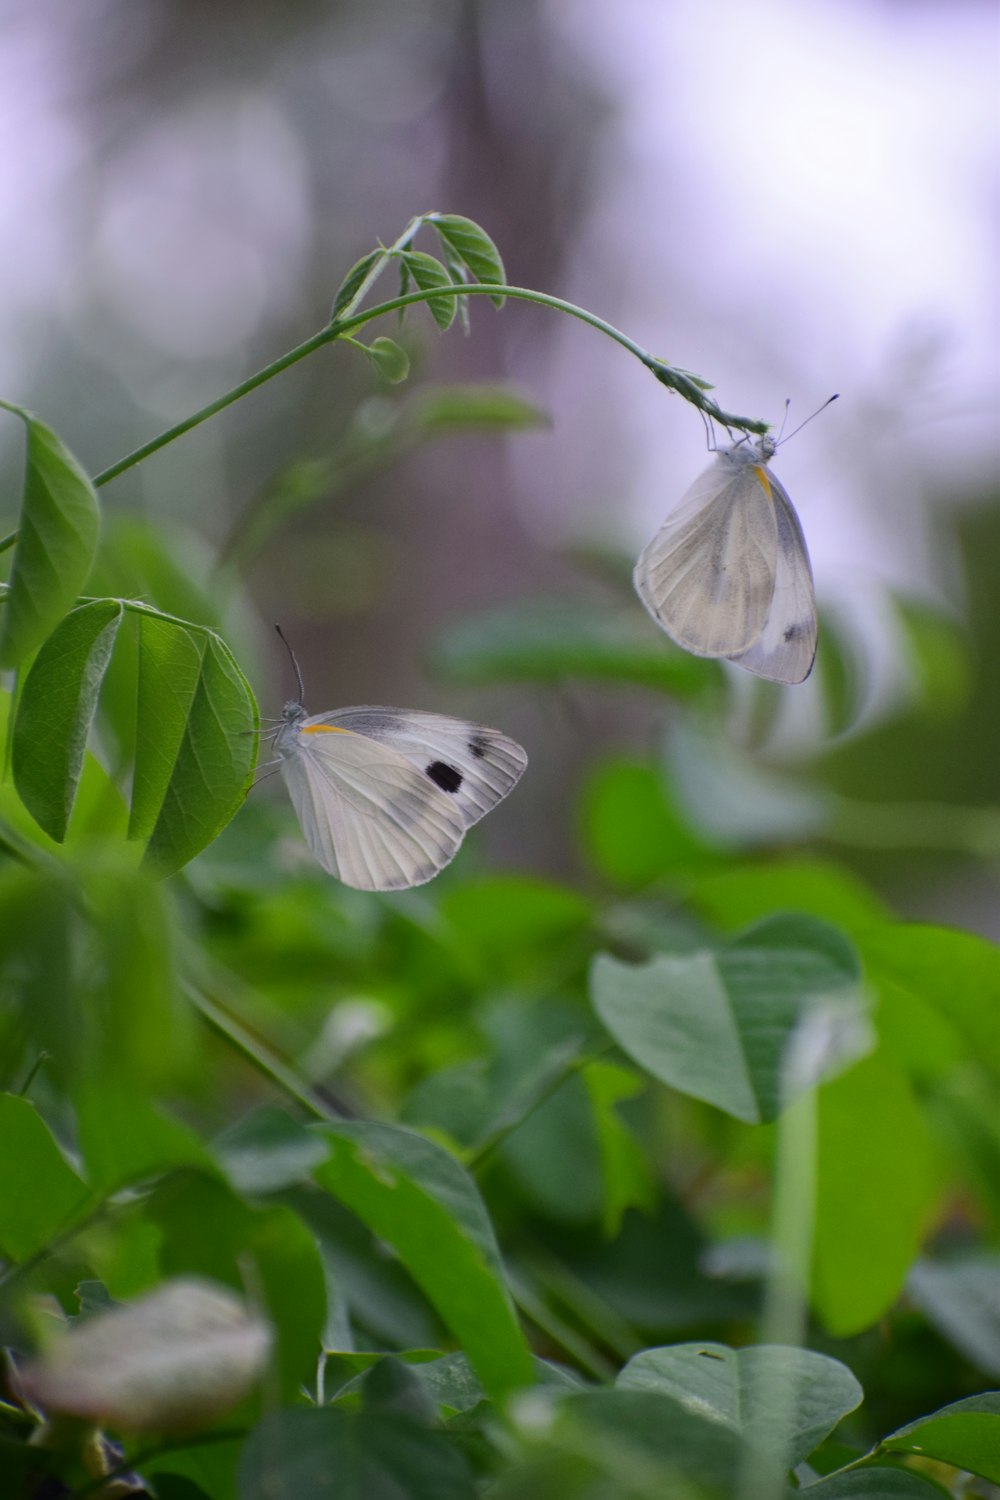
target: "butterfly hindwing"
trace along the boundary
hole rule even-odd
[[[768,484],[769,474],[758,464],[732,459],[728,449],[697,479],[639,557],[634,573],[636,592],[654,619],[685,649],[704,656],[737,656],[749,650],[764,629],[775,585],[777,542],[774,509]]]
[[[453,858],[462,841],[466,824],[446,794],[395,749],[356,733],[337,731],[314,718],[300,724],[298,747],[281,762],[286,784],[309,847],[325,870],[355,888],[374,891],[406,888],[428,881]]]
[[[757,675],[786,684],[799,684],[809,675],[815,658],[818,630],[812,571],[802,529],[792,503],[780,482],[768,471],[773,492],[777,535],[775,584],[770,610],[761,634],[747,652],[732,656],[741,666]]]

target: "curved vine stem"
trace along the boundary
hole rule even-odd
[[[97,487],[106,484],[319,349],[389,313],[430,300],[445,297],[481,296],[526,301],[565,313],[605,334],[633,355],[658,380],[724,427],[757,433],[767,432],[769,424],[723,411],[706,393],[698,379],[654,356],[606,320],[562,298],[525,288],[493,283],[456,284],[407,293],[337,319],[212,402],[171,427],[97,474],[93,482]],[[369,285],[382,266],[377,262],[366,279]],[[363,282],[352,300],[354,304],[368,287]],[[396,246],[384,253],[387,262]]]

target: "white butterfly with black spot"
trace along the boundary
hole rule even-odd
[[[465,833],[512,790],[525,768],[528,756],[520,745],[495,729],[437,714],[374,706],[353,707],[310,717],[300,702],[287,703],[273,738],[286,784],[309,848],[324,869],[351,887],[368,891],[388,891],[421,885],[438,873],[456,855]]]
[[[754,443],[742,442],[719,451],[713,465],[696,480],[641,554],[634,570],[634,583],[640,599],[654,619],[679,645],[696,655],[729,659],[755,674],[787,685],[802,682],[812,670],[817,641],[817,620],[812,571],[801,526],[788,495],[768,465],[778,445],[767,436]]]

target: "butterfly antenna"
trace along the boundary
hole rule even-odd
[[[303,705],[305,696],[302,674],[295,654],[279,625],[275,623],[275,630],[287,650],[293,666],[296,678],[298,691],[298,702]]]
[[[775,443],[777,447],[783,440],[784,429],[787,422],[791,402],[791,398],[786,398],[784,412],[782,422]]]
[[[839,398],[839,393],[834,393],[811,414],[785,437],[779,437],[779,442],[786,442],[796,435],[806,425],[823,411],[833,402]]]

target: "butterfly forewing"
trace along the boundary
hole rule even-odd
[[[433,786],[444,794],[460,815],[464,828],[476,823],[512,789],[527,765],[527,755],[518,743],[493,728],[437,714],[372,706],[360,706],[328,713],[306,722],[345,729],[398,753]]]
[[[787,685],[802,682],[810,673],[816,653],[818,629],[812,571],[801,526],[790,500],[782,485],[769,473],[773,493],[777,535],[777,558],[773,599],[763,631],[747,652],[732,656],[741,666],[758,675]]]
[[[427,882],[455,856],[464,835],[465,821],[445,793],[395,749],[358,734],[325,727],[321,719],[306,719],[299,727],[298,742],[281,764],[286,784],[309,847],[323,868],[350,886],[371,891],[399,889]]]
[[[697,479],[639,557],[633,577],[640,599],[656,621],[685,649],[704,656],[736,656],[749,650],[764,629],[774,589],[777,544],[775,515],[765,470],[753,462],[733,461],[728,453]],[[720,475],[720,463],[730,472]]]

